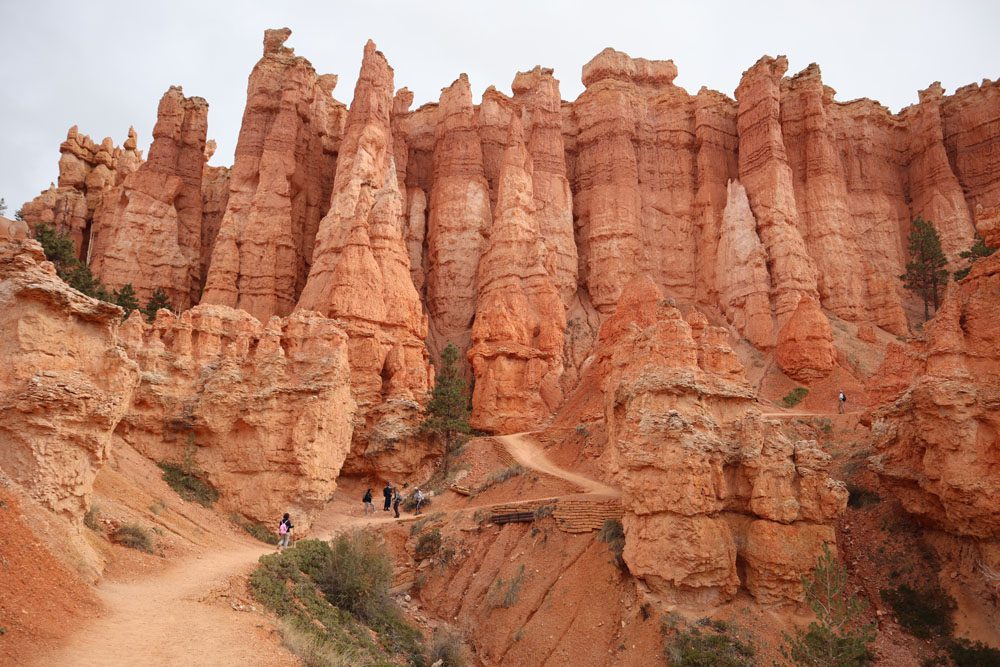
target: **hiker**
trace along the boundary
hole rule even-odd
[[[422,505],[425,498],[420,489],[417,487],[413,495],[413,498],[415,502],[415,514],[420,514]]]
[[[278,531],[279,537],[277,547],[279,551],[284,547],[288,547],[290,542],[293,526],[288,513],[285,513],[279,525]]]
[[[375,511],[372,499],[372,489],[368,488],[363,498],[364,508],[364,512],[366,516],[370,511],[373,515]]]
[[[399,506],[402,501],[402,497],[398,488],[394,489],[394,495],[392,505],[395,514],[395,518],[400,518]]]
[[[393,488],[390,482],[387,481],[385,488],[383,489],[384,501],[384,511],[389,511],[392,500],[393,494]]]
[[[840,390],[838,398],[838,412],[841,414],[845,414],[846,395],[843,390]]]

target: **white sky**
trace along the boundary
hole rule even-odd
[[[179,0],[157,3],[108,1],[0,0],[0,197],[6,198],[10,214],[57,178],[58,146],[73,123],[98,142],[107,135],[122,144],[129,125],[137,127],[141,149],[148,150],[158,99],[172,83],[210,101],[209,136],[219,143],[213,164],[231,164],[242,115],[249,72],[261,54],[264,28],[289,26],[294,32],[287,44],[311,61],[318,72],[341,75],[335,97],[349,104],[365,40],[372,37],[396,71],[396,87],[408,86],[415,94],[415,106],[434,99],[460,72],[468,72],[476,98],[491,84],[508,93],[515,72],[539,64],[556,69],[564,99],[573,100],[581,92],[580,67],[607,45],[651,60],[673,58],[680,72],[676,83],[695,93],[703,84],[732,95],[742,72],[764,54],[789,56],[789,75],[816,61],[821,66],[825,83],[838,91],[837,100],[873,97],[895,110],[917,101],[917,91],[938,79],[949,92],[964,84],[1000,78],[1000,2],[985,0],[746,1],[502,0],[364,2],[360,0],[315,2]]]

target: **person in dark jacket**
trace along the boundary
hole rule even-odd
[[[392,500],[393,494],[393,488],[390,482],[387,482],[383,490],[384,500],[384,511],[389,511]]]
[[[293,526],[288,513],[285,513],[279,525],[278,533],[279,535],[279,540],[277,546],[279,551],[283,548],[288,547],[290,542]]]
[[[400,517],[399,507],[402,500],[402,496],[398,488],[394,489],[394,494],[392,506],[395,514],[395,519]]]
[[[363,498],[364,508],[364,513],[367,515],[370,511],[370,513],[374,514],[375,510],[372,500],[372,489],[368,488]]]

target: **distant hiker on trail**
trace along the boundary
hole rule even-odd
[[[418,487],[414,493],[413,498],[415,502],[415,509],[414,514],[421,514],[421,507],[425,499],[424,495]]]
[[[279,551],[284,547],[288,547],[291,537],[293,526],[288,513],[285,513],[278,527],[279,540],[277,546]]]
[[[841,414],[845,413],[846,395],[843,390],[840,390],[838,398],[838,412]]]
[[[400,518],[399,506],[402,501],[402,497],[398,488],[395,488],[392,506],[395,514],[395,518]]]
[[[385,488],[383,489],[384,501],[384,511],[389,511],[392,500],[393,494],[393,488],[390,482],[387,482]]]
[[[370,513],[374,514],[375,510],[372,500],[372,489],[368,488],[363,498],[364,508],[364,513],[367,515],[370,511]]]

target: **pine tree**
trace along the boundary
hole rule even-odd
[[[71,287],[88,296],[108,302],[114,303],[113,297],[102,283],[94,277],[87,265],[77,259],[75,246],[71,238],[65,233],[51,225],[40,223],[35,226],[35,238],[42,246],[47,260],[54,264],[58,276]]]
[[[153,292],[145,307],[140,310],[146,316],[147,322],[152,323],[156,316],[157,311],[161,309],[174,310],[168,296],[163,289],[158,287]]]
[[[937,310],[941,291],[947,282],[948,272],[945,268],[947,261],[942,250],[939,236],[931,223],[917,217],[914,221],[909,237],[909,260],[906,265],[906,273],[899,278],[904,281],[904,286],[922,296],[924,304],[925,320],[929,319],[928,304],[933,303],[935,312]]]
[[[113,293],[113,302],[125,310],[124,318],[128,318],[132,311],[140,309],[140,305],[135,293],[134,289],[131,283],[127,283]]]
[[[997,250],[986,245],[980,234],[976,234],[975,240],[973,246],[968,250],[960,253],[960,257],[969,261],[967,267],[955,272],[954,277],[956,281],[964,279],[968,275],[971,270],[973,263],[979,259],[992,255]]]
[[[823,553],[817,563],[812,576],[802,578],[806,599],[817,618],[804,630],[800,629],[792,636],[784,633],[784,643],[780,650],[784,659],[792,664],[810,667],[857,667],[869,664],[871,659],[867,645],[875,639],[875,625],[863,622],[863,617],[867,610],[865,602],[847,591],[847,572],[831,553],[829,546],[824,544]]]
[[[426,411],[426,416],[421,428],[436,434],[443,439],[447,453],[453,452],[459,443],[458,435],[470,433],[471,429],[468,420],[470,415],[467,385],[456,365],[460,351],[450,342],[441,353],[441,366],[436,376],[435,384]]]

